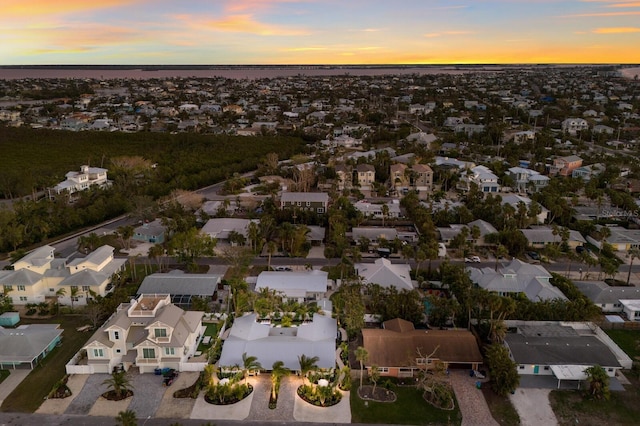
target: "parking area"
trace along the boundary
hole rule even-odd
[[[510,395],[510,399],[520,418],[520,422],[521,426],[540,426],[538,425],[552,426],[558,424],[557,419],[550,405],[549,398],[550,389],[518,388],[514,394]]]

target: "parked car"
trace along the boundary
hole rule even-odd
[[[162,373],[163,377],[163,386],[170,386],[178,376],[178,372],[173,369],[168,370],[170,371],[164,372]]]
[[[480,263],[481,261],[481,259],[477,256],[471,256],[466,258],[463,260],[467,263]]]
[[[540,261],[540,256],[537,252],[533,251],[529,251],[531,252],[527,252],[527,254],[531,259]]]

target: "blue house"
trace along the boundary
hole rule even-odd
[[[13,327],[17,324],[19,323],[20,319],[19,313],[17,312],[6,312],[0,315],[0,326],[5,327]]]
[[[153,221],[139,226],[134,229],[134,234],[132,238],[137,241],[153,243],[160,244],[164,243],[165,237],[166,227],[162,224],[160,219],[156,219]]]

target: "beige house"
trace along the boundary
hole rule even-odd
[[[358,164],[356,168],[357,180],[361,190],[371,190],[372,186],[375,181],[375,169],[373,165],[367,164]]]
[[[15,305],[24,305],[30,303],[39,303],[55,299],[62,304],[71,304],[82,305],[86,304],[88,299],[95,295],[106,296],[111,290],[110,283],[114,274],[119,273],[122,269],[127,259],[114,259],[114,247],[106,245],[100,247],[85,257],[75,259],[68,263],[66,259],[54,258],[54,247],[46,245],[33,251],[14,263],[12,271],[0,271],[0,283]]]
[[[103,326],[98,329],[83,348],[87,354],[87,361],[91,373],[111,373],[115,367],[120,366],[126,370],[132,366],[138,366],[141,373],[151,373],[157,368],[172,368],[182,372],[183,366],[194,353],[205,328],[202,323],[203,312],[185,311],[172,304],[170,295],[153,294],[149,295],[143,294],[136,300],[122,304]]]
[[[433,184],[433,171],[430,166],[422,164],[416,164],[410,167],[401,163],[390,165],[390,185],[392,190],[398,195],[404,195],[410,190],[416,190],[420,199],[425,199],[432,192]]]

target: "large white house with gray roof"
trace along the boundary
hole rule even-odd
[[[320,270],[312,270],[310,271],[264,271],[259,274],[255,287],[255,291],[259,292],[264,289],[274,290],[288,299],[295,300],[299,302],[314,301],[323,298],[328,289],[329,280],[327,272]]]
[[[336,363],[335,354],[337,331],[337,321],[333,318],[319,314],[314,314],[312,322],[290,327],[281,327],[257,322],[257,313],[252,313],[236,318],[225,340],[221,356],[217,365],[224,366],[243,365],[242,354],[245,353],[249,356],[255,356],[265,369],[269,369],[277,361],[282,361],[287,368],[296,371],[300,369],[298,358],[303,355],[307,357],[318,357],[317,366],[326,369],[335,367]]]
[[[329,196],[327,193],[317,192],[284,192],[281,194],[280,205],[280,209],[285,210],[312,211],[318,214],[323,214],[327,212],[329,200]]]
[[[407,264],[393,264],[387,259],[383,258],[379,258],[373,263],[359,263],[354,265],[358,276],[362,277],[364,283],[377,284],[385,288],[394,287],[399,290],[414,290],[414,285],[410,276],[411,267]]]
[[[540,301],[556,299],[567,300],[566,296],[556,287],[549,282],[552,276],[546,269],[539,265],[528,264],[518,259],[513,259],[511,263],[505,267],[498,268],[498,272],[492,268],[478,268],[468,267],[467,269],[470,273],[471,281],[480,287],[491,292],[495,292],[502,296],[517,294],[524,294],[530,300],[535,302]]]
[[[140,373],[152,372],[157,368],[171,368],[182,371],[184,365],[195,353],[199,339],[205,330],[202,322],[203,312],[185,311],[172,304],[169,294],[144,294],[130,302],[121,304],[116,311],[91,337],[83,347],[87,355],[87,373],[111,373],[115,367],[121,367],[127,370],[132,366],[138,366]]]

